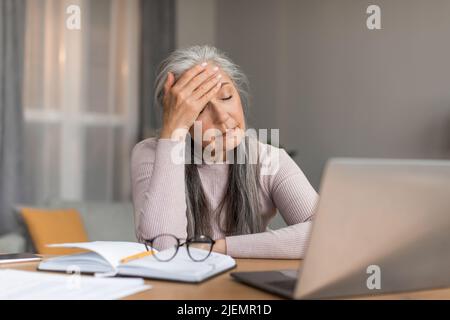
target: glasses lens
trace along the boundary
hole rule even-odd
[[[153,250],[153,254],[156,259],[160,261],[169,261],[174,257],[177,252],[178,242],[177,238],[171,235],[161,235],[154,238],[152,243],[154,249],[158,250],[158,252],[154,251]]]
[[[191,258],[195,261],[203,261],[209,256],[212,249],[213,242],[212,239],[206,236],[200,236],[189,240],[187,244],[187,246],[188,252]]]

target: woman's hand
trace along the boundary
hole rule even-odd
[[[173,134],[177,134],[177,138],[184,137],[203,109],[207,104],[219,90],[221,84],[220,80],[221,76],[218,72],[219,68],[205,63],[193,67],[187,71],[175,82],[175,76],[169,71],[164,87],[163,110],[163,125],[160,138],[175,138]]]

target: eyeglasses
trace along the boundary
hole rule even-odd
[[[151,251],[153,256],[159,261],[166,262],[174,258],[178,251],[179,247],[186,245],[188,255],[193,261],[200,262],[206,260],[210,255],[215,242],[214,240],[207,236],[203,235],[198,236],[187,239],[185,242],[171,234],[161,234],[151,239],[143,241],[147,251]],[[167,248],[156,253],[155,247],[158,248],[162,247]]]

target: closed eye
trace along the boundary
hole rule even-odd
[[[230,100],[232,97],[232,95],[228,96],[230,97],[223,98],[220,100],[227,101],[225,100]]]

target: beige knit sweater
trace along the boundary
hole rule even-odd
[[[266,231],[260,233],[230,236],[226,236],[219,230],[217,222],[212,227],[214,239],[226,238],[227,253],[233,257],[302,259],[308,244],[314,210],[318,199],[318,195],[301,170],[284,150],[258,142],[267,154],[278,154],[276,166],[270,161],[266,162],[272,174],[260,173],[261,186],[259,192],[260,212]],[[176,148],[184,148],[186,143],[163,139],[150,138],[140,142],[133,148],[131,164],[132,187],[137,239],[149,239],[161,233],[170,233],[180,238],[187,238],[187,225],[184,174],[184,164],[173,160],[172,151]],[[198,165],[201,181],[207,197],[211,204],[211,208],[217,208],[225,193],[229,164],[203,164]],[[267,226],[276,213],[277,208],[288,226],[277,230],[270,230]],[[215,216],[210,221],[217,221]],[[269,153],[275,150],[279,153]]]

